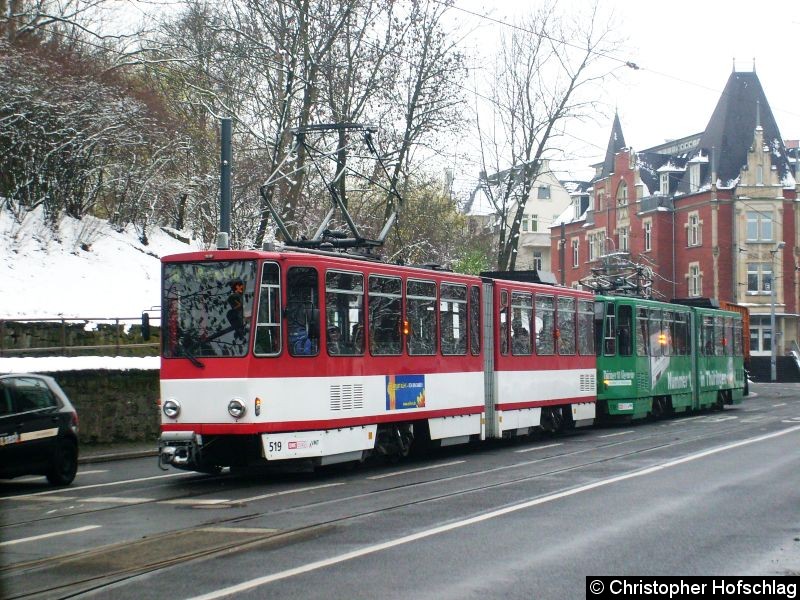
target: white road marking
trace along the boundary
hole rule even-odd
[[[632,433],[636,433],[635,432],[634,430],[627,430],[629,431],[624,431],[622,432],[598,436],[600,438],[606,438],[619,436],[628,434]]]
[[[537,446],[525,449],[515,450],[516,453],[524,453],[555,447],[564,445],[561,443],[550,444],[541,446]]]
[[[239,500],[235,500],[235,502],[250,502],[267,498],[308,491],[344,485],[344,483],[333,483],[329,484],[325,484],[296,489],[286,490],[278,492],[269,493]]]
[[[775,404],[771,405],[774,407],[778,407],[785,406],[788,404],[786,403],[777,403],[779,404]]]
[[[706,418],[703,414],[698,416],[690,417],[681,417],[679,420],[673,421],[669,424],[674,425],[680,425],[686,422]]]
[[[727,417],[708,417],[707,423],[708,422],[717,423],[731,420],[735,420],[739,418],[736,416],[729,416]]]
[[[449,462],[417,468],[398,471],[381,475],[367,477],[368,480],[376,480],[410,473],[445,467],[463,463],[467,461],[461,460]]]
[[[58,495],[44,496],[39,497],[34,495],[28,495],[26,496],[17,496],[9,497],[9,499],[19,498],[23,498],[27,501],[28,500],[34,501],[49,502],[72,501],[77,500],[77,497],[73,496],[62,496]]]
[[[385,542],[373,545],[287,570],[260,577],[198,596],[193,597],[188,600],[214,600],[250,590],[272,582],[303,574],[405,544],[478,523],[605,486],[654,473],[716,454],[744,446],[800,431],[800,426],[761,436],[710,449],[640,470],[613,477],[521,503],[470,518],[458,521]]]
[[[79,470],[77,474],[78,476],[93,474],[100,474],[110,472],[107,470]]]
[[[214,505],[228,503],[232,501],[228,499],[208,499],[210,498],[203,499],[182,498],[178,499],[166,500],[158,502],[159,504],[178,505]]]
[[[154,480],[185,476],[198,475],[198,473],[190,472],[184,472],[180,473],[173,473],[164,475],[147,477],[104,483],[79,486],[73,486],[69,488],[70,492],[87,489],[115,486]],[[1,497],[0,500],[18,500],[51,495],[57,495],[60,490],[54,490],[22,495]]]
[[[99,497],[93,497],[82,499],[83,502],[99,503],[122,504],[136,504],[152,502],[154,501],[154,499],[148,498],[124,497],[103,496]]]
[[[65,535],[83,532],[102,527],[99,525],[91,525],[64,531],[56,532],[12,540],[0,542],[0,547],[44,539]]]

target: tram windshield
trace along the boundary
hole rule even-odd
[[[198,358],[226,356],[243,356],[247,353],[250,337],[250,328],[255,282],[255,261],[222,261],[220,262],[172,263],[164,265],[162,277],[163,353],[166,358],[184,357],[197,366],[202,366]]]

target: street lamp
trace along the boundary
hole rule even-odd
[[[776,296],[776,291],[775,256],[785,245],[785,241],[779,241],[774,249],[770,251],[772,260],[771,302],[770,322],[771,326],[771,357],[770,361],[771,375],[771,381],[775,382],[777,377],[776,368],[776,342],[777,338],[776,331],[776,318],[775,314]]]

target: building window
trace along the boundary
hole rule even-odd
[[[623,181],[620,185],[617,191],[616,202],[617,200],[617,221],[628,219],[628,195],[626,183]]]
[[[627,191],[627,184],[623,181],[620,185],[617,192],[617,206],[623,206],[627,205],[627,200],[628,196]]]
[[[533,268],[538,271],[542,270],[542,251],[533,251]]]
[[[748,263],[747,268],[747,290],[748,294],[767,294],[771,293],[772,285],[772,267],[771,263]]]
[[[699,246],[701,243],[700,221],[698,213],[690,213],[688,217],[687,227],[688,239],[688,246]]]
[[[669,173],[662,173],[660,176],[660,194],[664,196],[669,196]]]
[[[690,193],[698,191],[700,187],[700,163],[694,163],[689,166],[690,186]]]
[[[572,251],[573,267],[579,267],[579,239],[572,239]]]
[[[527,215],[523,215],[521,223],[521,231],[524,232],[528,232],[529,230],[529,219]]]
[[[644,221],[644,251],[652,251],[652,221]]]
[[[628,252],[628,227],[622,227],[619,232],[619,250],[624,252]]]
[[[759,164],[756,168],[756,185],[763,185],[764,181],[763,180],[763,166]]]
[[[702,272],[700,271],[700,267],[698,263],[694,263],[689,265],[688,284],[688,297],[697,297],[702,295]]]
[[[772,343],[772,330],[769,316],[752,316],[750,324],[750,350],[753,355],[763,355],[771,353]]]
[[[543,185],[538,187],[538,192],[537,199],[551,199],[550,190],[550,186]]]
[[[747,211],[747,228],[746,237],[747,241],[772,241],[773,237],[772,228],[772,215],[756,211]]]
[[[530,215],[530,231],[533,232],[538,232],[538,215]]]

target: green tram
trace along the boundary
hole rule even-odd
[[[745,384],[742,319],[740,314],[713,308],[711,302],[703,306],[661,302],[626,296],[595,296],[595,333],[597,356],[597,416],[640,418],[714,407],[721,409],[724,405],[741,403]]]

